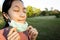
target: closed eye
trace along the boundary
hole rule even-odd
[[[15,9],[16,10],[12,10],[15,12],[19,12],[19,10]]]
[[[20,8],[16,5],[13,9],[13,11],[18,12],[20,11]]]

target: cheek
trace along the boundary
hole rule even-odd
[[[16,19],[17,17],[17,15],[11,12],[9,15],[10,17],[10,19]]]
[[[17,20],[26,20],[27,17],[25,13],[24,17],[22,17],[19,15],[15,14],[15,15],[12,16]]]
[[[27,16],[26,15],[26,13],[24,18],[26,21]]]
[[[25,18],[27,18],[27,15],[25,13]]]

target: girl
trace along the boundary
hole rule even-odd
[[[5,0],[2,7],[2,14],[6,23],[4,27],[2,27],[4,28],[0,30],[0,40],[36,40],[38,33],[38,31],[34,28],[32,26],[28,26],[28,23],[26,21],[26,16],[27,18],[26,13],[26,9],[24,7],[22,0]]]

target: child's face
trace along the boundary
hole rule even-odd
[[[11,19],[17,22],[26,21],[26,9],[24,7],[23,3],[20,1],[13,1],[13,2],[10,9],[8,10],[8,14],[10,18]]]

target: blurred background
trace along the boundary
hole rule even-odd
[[[24,5],[26,8],[27,12],[26,13],[28,18],[27,19],[27,20],[29,24],[30,25],[31,25],[37,29],[39,33],[38,38],[37,36],[37,40],[60,40],[60,0],[23,0],[24,4]],[[2,5],[4,1],[5,0],[0,0],[0,29],[5,25],[4,18],[3,20],[2,13]]]

